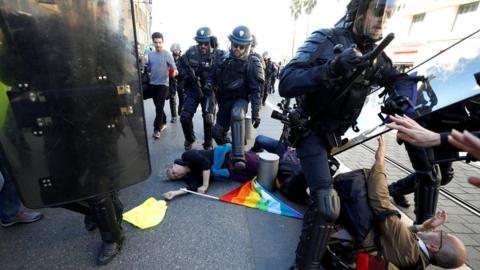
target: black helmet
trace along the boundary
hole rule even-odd
[[[231,42],[234,43],[242,45],[249,45],[252,41],[252,35],[248,27],[244,26],[237,26],[237,27],[233,29],[232,33],[228,37]]]
[[[382,33],[386,23],[392,16],[396,8],[396,0],[352,0],[352,2],[349,6],[350,11],[347,11],[347,15],[352,15],[355,9],[356,9],[353,25],[356,34],[363,38],[369,39],[374,41],[382,39]]]
[[[202,42],[202,43],[206,42],[210,43],[211,31],[209,27],[200,27],[196,32],[196,36],[194,37],[195,41],[200,42],[198,43]]]

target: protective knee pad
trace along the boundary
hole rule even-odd
[[[122,229],[117,218],[117,208],[116,210],[111,197],[108,196],[96,201],[92,204],[92,208],[96,224],[97,224],[100,230],[102,239],[103,241],[112,243],[113,242],[120,242],[123,237]]]
[[[212,126],[213,128],[214,122],[214,115],[211,113],[205,113],[201,116],[203,116],[204,124],[206,126],[211,128]]]
[[[245,111],[242,107],[236,106],[234,106],[231,111],[231,120],[232,122],[237,121],[243,121],[245,118]]]
[[[326,189],[317,191],[311,193],[311,200],[308,208],[305,214],[301,237],[296,252],[296,258],[295,263],[297,268],[302,269],[321,269],[321,261],[325,252],[328,241],[335,222],[339,215],[340,211],[340,201],[335,189]]]
[[[415,204],[416,224],[420,224],[435,215],[438,200],[439,190],[441,180],[434,172],[430,173],[416,172]]]

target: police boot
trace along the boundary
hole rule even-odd
[[[184,144],[185,150],[190,150],[196,138],[195,138],[193,126],[193,120],[192,122],[193,115],[185,111],[182,111],[180,117],[182,128],[185,138],[185,142]]]
[[[421,224],[428,219],[435,215],[438,198],[440,184],[441,178],[439,171],[438,165],[434,165],[432,172],[416,172],[415,175],[416,179],[415,200],[415,209],[416,219],[415,224]]]
[[[335,189],[325,189],[313,192],[312,193],[308,208],[304,216],[304,221],[299,243],[296,250],[296,254],[295,265],[290,268],[293,269],[307,270],[324,269],[321,264],[331,232],[334,228],[334,224],[339,215],[340,209],[340,201]]]
[[[410,203],[406,198],[404,195],[412,193],[415,191],[415,184],[416,178],[414,172],[406,177],[395,182],[389,185],[388,184],[388,189],[391,197],[392,197],[395,203],[396,204],[401,207],[408,208],[410,207]]]
[[[116,202],[113,201],[117,198],[112,199],[112,195],[107,195],[106,197],[100,198],[97,197],[93,199],[92,204],[93,211],[96,223],[100,231],[103,242],[97,257],[97,265],[103,265],[108,264],[121,250],[124,240],[123,231],[120,224],[121,220],[118,216],[119,209]]]
[[[177,119],[177,106],[176,102],[175,95],[170,95],[169,102],[171,114],[171,123],[175,123]]]
[[[210,113],[207,113],[203,114],[204,136],[204,140],[203,147],[206,151],[213,148],[213,136],[212,131],[213,133],[214,118],[214,114]]]
[[[234,166],[235,170],[240,170],[245,169],[246,165],[244,144],[245,140],[245,128],[244,113],[243,109],[236,107],[232,108],[232,120],[231,124],[232,142],[233,140],[232,147],[232,159]]]

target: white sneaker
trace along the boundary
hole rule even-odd
[[[167,127],[166,125],[162,125],[160,129],[160,132],[164,131]]]

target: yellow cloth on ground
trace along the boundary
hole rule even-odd
[[[145,202],[138,206],[123,214],[123,220],[124,220],[142,229],[150,228],[159,224],[163,219],[165,215],[167,207],[166,202],[163,200],[158,201],[152,197],[145,201]]]

